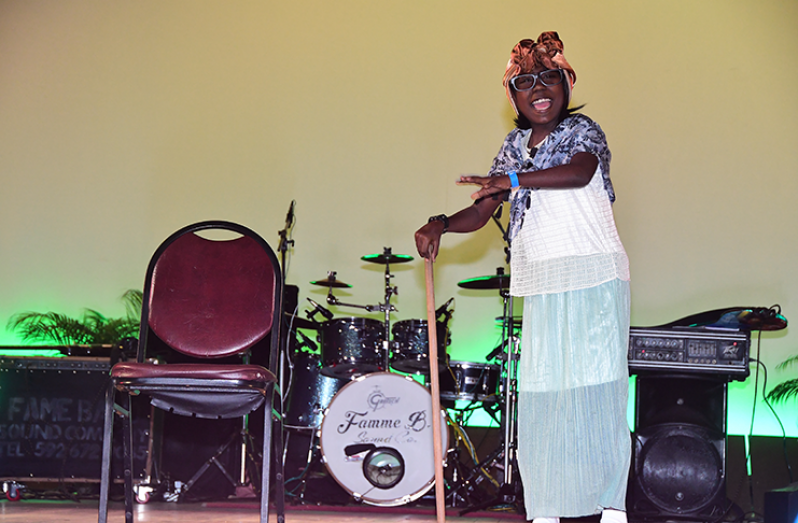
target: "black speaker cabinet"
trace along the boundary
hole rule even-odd
[[[108,383],[110,361],[109,357],[69,357],[61,358],[0,356],[0,477],[26,481],[99,482],[100,478],[103,431],[104,396]],[[133,400],[133,410],[137,412],[134,424],[134,480],[140,479],[145,472],[150,432],[149,404]],[[115,420],[112,473],[116,479],[122,479],[122,426]]]
[[[725,464],[726,456],[726,425],[727,381],[724,377],[699,375],[652,374],[637,376],[635,423],[636,428],[633,437],[633,457],[627,499],[627,509],[632,517],[659,518],[692,516],[705,517],[720,516],[727,509]]]

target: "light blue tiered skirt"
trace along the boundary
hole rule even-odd
[[[529,296],[524,299],[521,353],[518,371],[518,464],[523,483],[527,517],[578,517],[599,513],[604,507],[624,510],[631,451],[630,435],[626,416],[628,396],[628,364],[627,359],[630,307],[629,281],[614,280],[591,288],[557,294]]]

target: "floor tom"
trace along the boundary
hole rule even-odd
[[[322,368],[320,355],[304,352],[297,352],[292,359],[293,366],[290,389],[288,393],[286,414],[284,424],[287,428],[310,429],[319,429],[324,409],[328,407],[335,394],[345,385],[344,381],[330,377],[321,374]]]

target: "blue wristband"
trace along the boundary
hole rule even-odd
[[[516,171],[511,171],[507,174],[509,178],[510,179],[512,188],[517,188],[520,186],[518,178],[517,173]]]

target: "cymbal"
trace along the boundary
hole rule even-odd
[[[506,274],[502,274],[498,275],[494,275],[472,278],[460,281],[457,285],[462,288],[483,290],[486,289],[505,289],[509,287],[510,275]]]
[[[318,330],[319,324],[306,319],[299,316],[295,316],[287,311],[284,314],[289,322],[292,322],[294,328],[300,328],[307,329]]]
[[[405,263],[413,260],[413,256],[406,255],[387,253],[381,254],[373,254],[364,256],[360,259],[367,262],[383,264],[383,265],[388,264]]]
[[[351,288],[352,286],[348,284],[338,280],[333,276],[327,276],[329,277],[322,280],[316,280],[310,282],[311,284],[321,286],[333,288]]]

